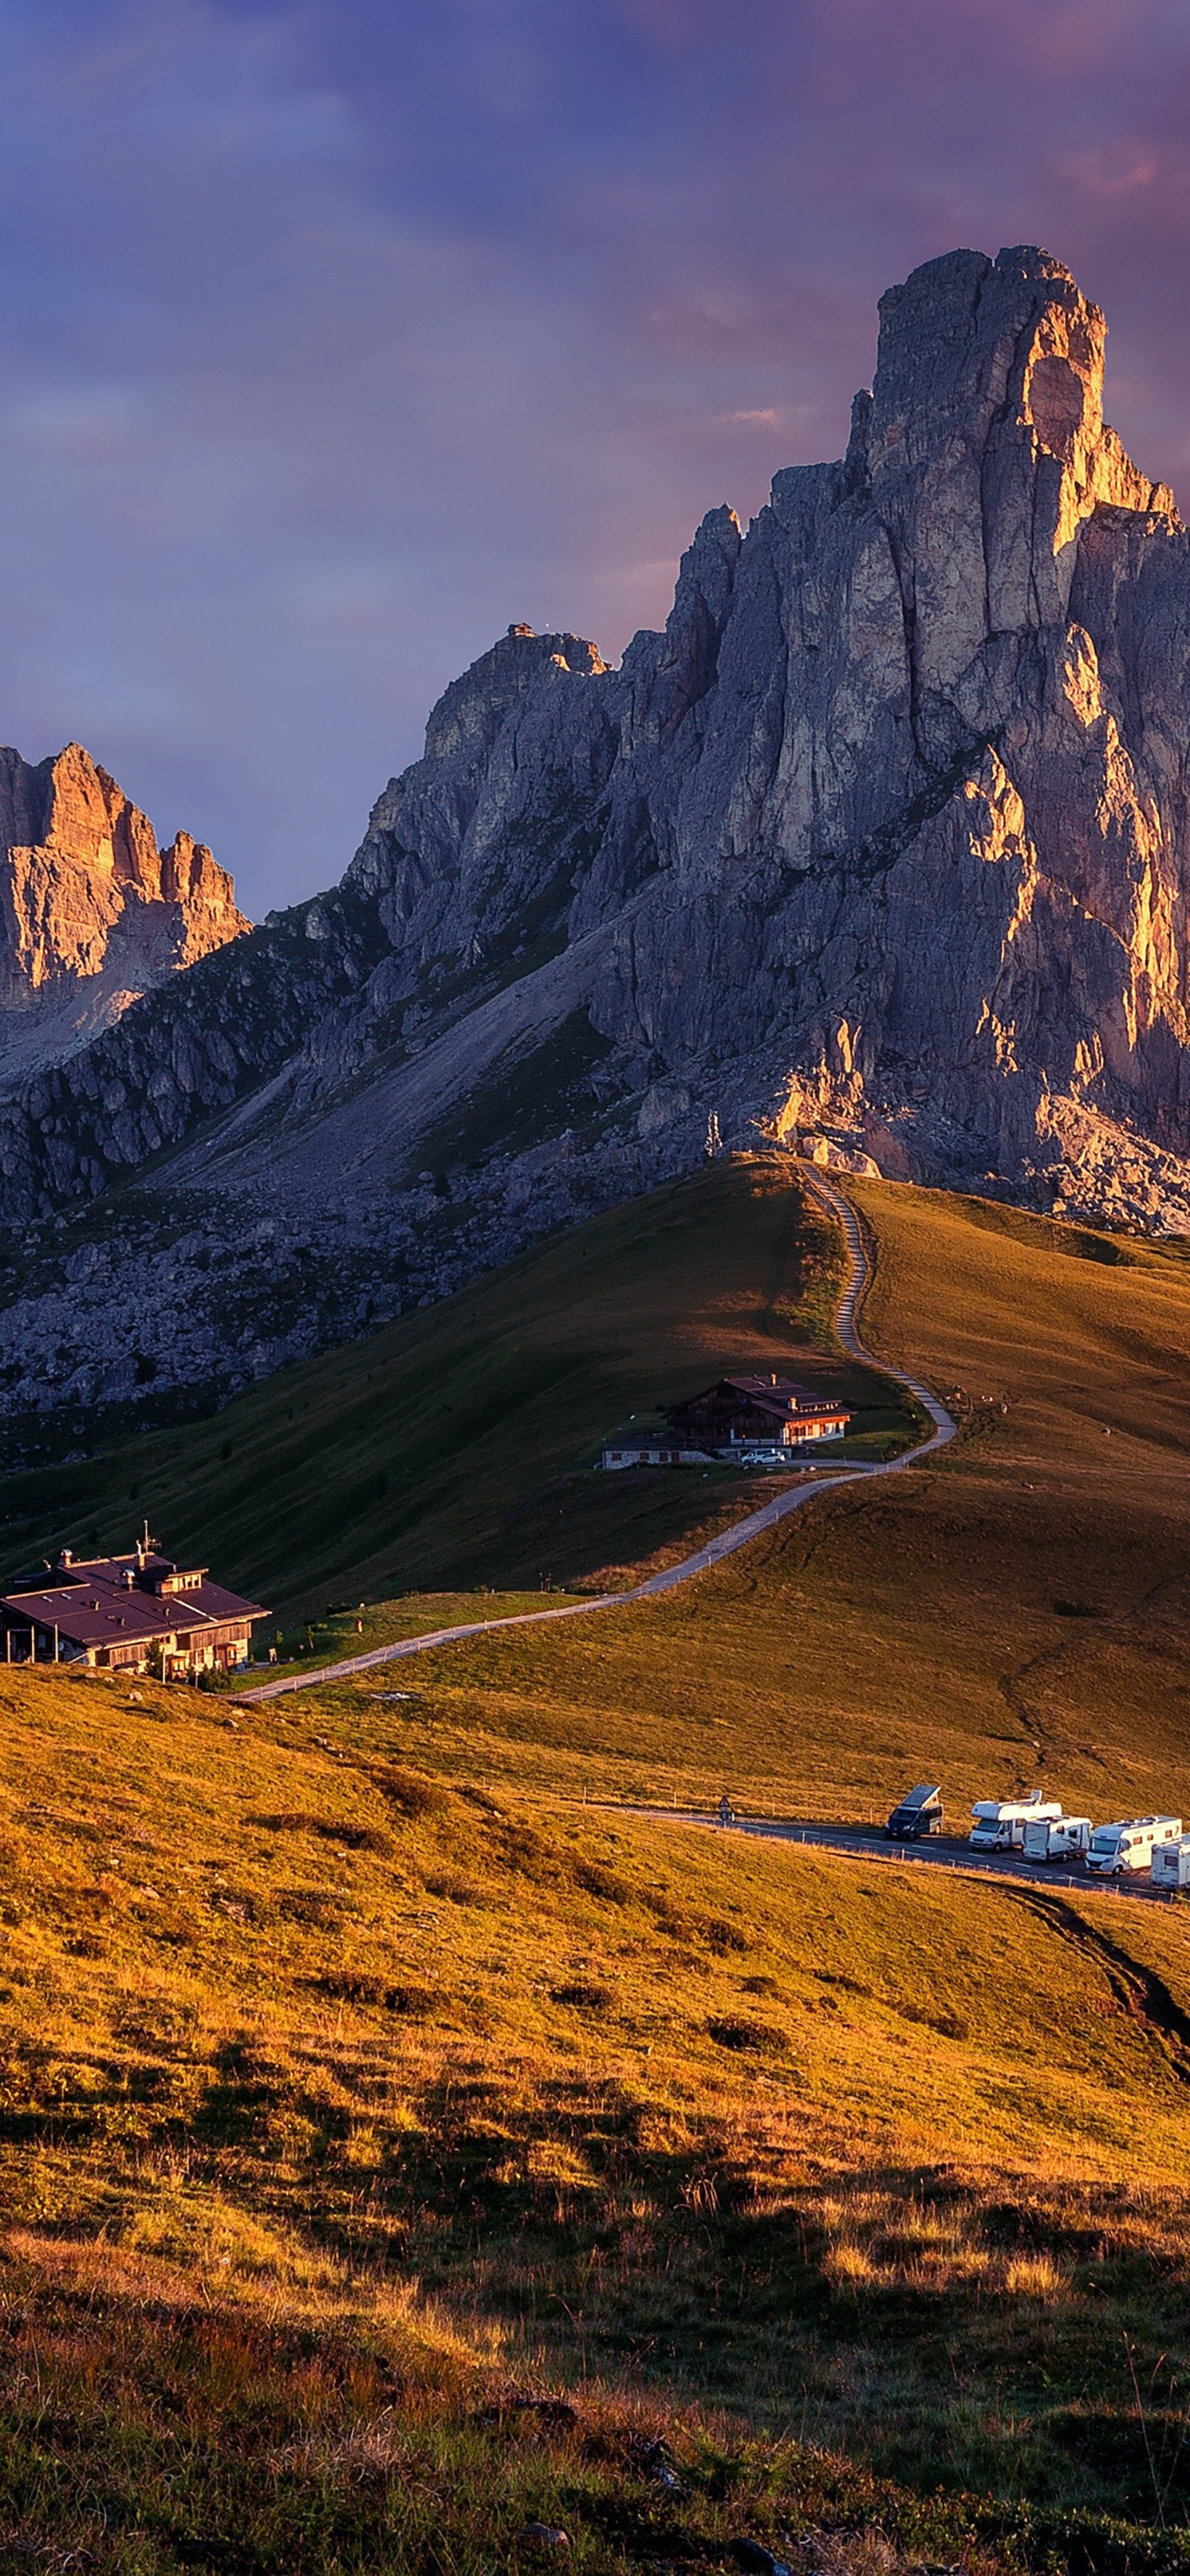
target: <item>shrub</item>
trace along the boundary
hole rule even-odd
[[[578,1862],[574,1869],[574,1878],[577,1886],[600,1901],[622,1905],[631,1901],[633,1891],[627,1882],[616,1873],[598,1863]]]
[[[784,2046],[782,2034],[768,2025],[743,2017],[712,2018],[707,2025],[709,2034],[719,2046],[737,2052],[774,2054]]]
[[[393,1984],[372,1973],[360,1970],[325,1971],[309,1980],[311,1989],[329,1999],[373,2007],[412,2018],[429,2018],[439,2009],[441,1999],[437,1993],[425,1986],[412,1983]]]
[[[372,1770],[371,1776],[375,1784],[388,1801],[401,1815],[411,1819],[445,1812],[449,1805],[449,1794],[428,1777],[398,1765],[382,1765]]]
[[[393,1849],[391,1837],[381,1829],[345,1820],[326,1819],[299,1812],[278,1812],[250,1815],[245,1822],[260,1830],[281,1833],[306,1833],[353,1850],[367,1850],[386,1857]]]

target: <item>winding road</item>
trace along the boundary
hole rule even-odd
[[[929,1439],[889,1462],[843,1467],[828,1475],[815,1470],[812,1481],[789,1488],[723,1531],[690,1556],[630,1588],[562,1606],[437,1629],[379,1647],[355,1657],[235,1693],[237,1704],[253,1704],[356,1675],[449,1644],[511,1628],[583,1617],[663,1595],[707,1571],[769,1529],[833,1488],[899,1473],[918,1464],[954,1439],[957,1427],[950,1413],[922,1383],[872,1356],[861,1341],[855,1317],[872,1273],[858,1218],[844,1194],[818,1170],[801,1166],[798,1175],[843,1229],[848,1253],[848,1276],[835,1314],[836,1331],[848,1354],[904,1386],[922,1406],[934,1425]]]

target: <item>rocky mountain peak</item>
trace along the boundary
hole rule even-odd
[[[1101,505],[1155,513],[1177,526],[1172,493],[1137,470],[1102,415],[1105,321],[1059,260],[1028,245],[1001,251],[996,259],[959,250],[924,264],[881,299],[877,368],[869,404],[859,397],[848,462],[920,565],[927,626],[922,639],[930,678],[954,679],[985,632],[1051,624],[1068,611],[1078,530]]]
[[[68,1054],[174,969],[188,966],[250,927],[235,905],[232,881],[205,846],[182,831],[163,850],[147,817],[81,746],[75,743],[34,767],[11,748],[0,749],[0,1066],[5,1074]]]
[[[130,925],[168,916],[176,931],[156,989],[82,1050],[0,1095],[0,1154],[9,1222],[46,1227],[68,1283],[0,1307],[0,1412],[141,1400],[138,1386],[220,1390],[450,1287],[573,1216],[692,1165],[714,1128],[734,1145],[777,1134],[806,1151],[1120,1226],[1190,1232],[1190,546],[1167,490],[1134,465],[1102,417],[1104,320],[1059,261],[1031,246],[931,260],[883,298],[874,383],[856,398],[845,456],[782,470],[745,533],[726,504],[709,510],[683,556],[665,629],[637,634],[615,669],[584,639],[515,624],[446,690],[428,719],[424,756],[386,786],[342,884],[224,948],[231,889],[183,837],[164,853],[110,780],[74,750],[36,772],[0,754],[0,805],[9,856],[9,975],[29,1004],[114,966]],[[174,1248],[156,1242],[166,1190],[180,1209]],[[174,976],[182,931],[215,950]],[[151,1158],[139,1240],[135,1168]]]
[[[424,756],[428,761],[455,762],[461,753],[481,757],[512,710],[523,700],[544,671],[552,667],[579,674],[600,673],[606,668],[594,644],[563,633],[537,634],[527,625],[513,624],[502,638],[450,685],[432,711],[427,724]]]
[[[881,451],[907,440],[919,456],[956,433],[981,448],[1007,404],[1018,410],[1033,367],[1055,357],[1073,367],[1091,400],[1098,427],[1105,325],[1102,314],[1082,297],[1068,269],[1041,249],[1026,247],[1001,251],[995,260],[975,251],[957,250],[923,264],[880,299],[877,365],[873,388],[873,428]]]

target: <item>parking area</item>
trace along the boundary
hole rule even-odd
[[[856,1859],[874,1860],[895,1868],[941,1867],[987,1877],[1034,1883],[1052,1890],[1071,1889],[1098,1896],[1167,1904],[1174,1901],[1167,1892],[1152,1885],[1146,1871],[1111,1880],[1069,1865],[1027,1861],[1017,1852],[982,1853],[972,1850],[965,1838],[937,1835],[912,1844],[891,1841],[879,1827],[751,1817],[740,1812],[729,1826],[722,1826],[716,1814],[704,1811],[657,1808],[634,1809],[666,1823],[692,1825],[715,1832],[827,1849]]]

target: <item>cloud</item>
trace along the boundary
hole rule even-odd
[[[1158,177],[1160,165],[1157,154],[1122,139],[1099,151],[1064,156],[1060,168],[1089,195],[1109,199],[1129,194],[1139,188],[1150,188]]]
[[[1041,240],[1067,259],[1112,323],[1109,411],[1148,472],[1190,475],[1190,208],[1184,179],[1190,31],[1160,0],[749,0],[610,0],[601,12],[529,0],[135,0],[12,0],[0,17],[0,214],[11,250],[0,274],[0,733],[36,758],[73,735],[88,741],[169,834],[181,822],[211,840],[257,913],[339,874],[386,777],[416,753],[433,696],[511,620],[571,625],[616,655],[635,625],[665,619],[676,561],[708,504],[760,507],[774,466],[842,452],[852,392],[873,372],[876,296],[918,261],[954,245]]]

